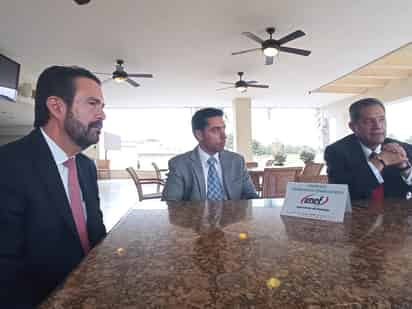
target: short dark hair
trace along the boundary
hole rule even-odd
[[[43,126],[49,121],[49,111],[47,107],[47,99],[51,96],[56,96],[62,98],[69,108],[71,107],[76,92],[74,80],[77,78],[82,77],[88,78],[93,80],[100,85],[101,83],[99,79],[92,73],[84,68],[73,66],[52,66],[45,69],[40,75],[37,82],[35,98],[35,115],[34,126],[39,127]]]
[[[211,108],[205,108],[199,110],[193,115],[191,123],[192,123],[192,131],[194,134],[196,130],[201,130],[205,129],[208,125],[208,118],[219,116],[222,117],[224,114],[222,110],[221,109]]]
[[[375,98],[365,98],[352,103],[349,109],[350,119],[351,122],[355,122],[359,120],[361,111],[364,108],[375,105],[379,105],[385,112],[385,107],[381,101]]]

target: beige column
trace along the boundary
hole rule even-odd
[[[246,162],[253,161],[252,146],[252,133],[251,110],[251,98],[247,97],[240,98],[235,98],[232,103],[233,108],[234,136],[234,150],[244,156]]]

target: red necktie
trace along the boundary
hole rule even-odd
[[[70,200],[70,205],[72,212],[73,218],[80,238],[81,244],[86,256],[90,249],[90,247],[84,213],[83,212],[83,208],[81,200],[80,188],[78,178],[76,166],[74,157],[67,160],[64,164],[68,169],[68,185]]]
[[[371,200],[374,201],[383,201],[384,199],[384,183],[380,184],[372,191],[371,196]]]
[[[372,201],[383,201],[384,199],[384,185],[385,184],[381,183],[373,190],[372,189],[371,195],[370,197]],[[373,151],[370,156],[370,158],[376,158],[378,154],[379,153],[377,153]]]

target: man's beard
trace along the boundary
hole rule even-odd
[[[102,121],[100,120],[90,123],[87,127],[74,117],[73,112],[69,111],[65,119],[64,124],[65,131],[74,142],[76,144],[83,149],[85,149],[91,145],[98,143],[99,138],[98,134],[93,134],[92,131],[93,128],[102,128]]]

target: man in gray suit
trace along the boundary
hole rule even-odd
[[[236,153],[224,150],[226,138],[225,127],[222,110],[213,108],[206,108],[196,112],[192,118],[192,131],[199,144],[195,149],[186,153],[176,156],[169,161],[169,172],[166,184],[163,193],[162,199],[168,201],[191,200],[236,200],[258,198],[255,188],[246,169],[243,157]]]

